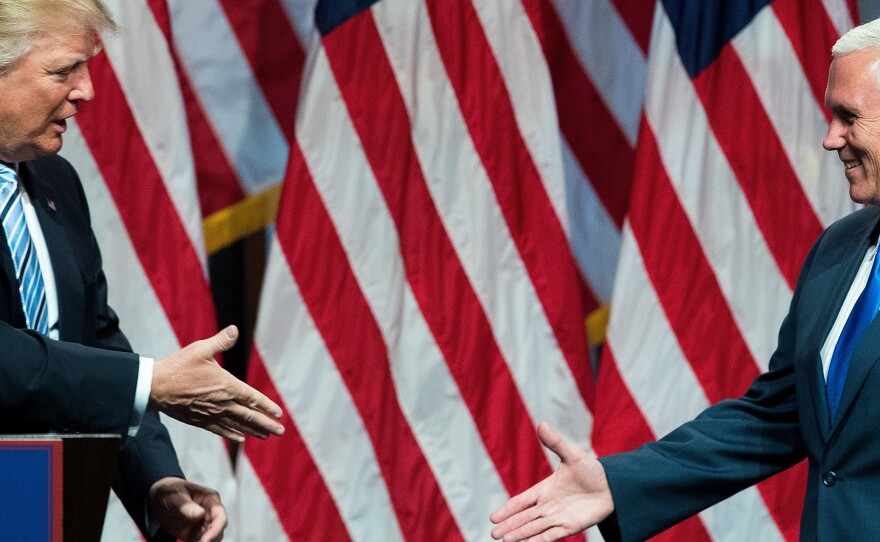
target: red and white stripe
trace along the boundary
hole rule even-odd
[[[297,100],[304,59],[304,46],[314,31],[312,19],[315,0],[208,0],[197,2],[185,0],[166,0],[173,46],[181,65],[180,76],[184,84],[193,90],[185,99],[191,126],[200,142],[194,148],[203,215],[207,216],[249,196],[257,195],[282,182],[289,154],[289,142],[293,134]]]
[[[309,56],[297,120],[296,141],[288,169],[266,277],[254,353],[249,381],[276,394],[286,411],[289,437],[246,443],[238,476],[241,487],[263,487],[277,513],[269,517],[242,494],[240,516],[262,515],[272,533],[285,532],[289,539],[322,537],[327,524],[350,539],[478,540],[488,538],[488,516],[497,505],[550,473],[554,459],[539,446],[533,431],[537,422],[551,419],[567,437],[588,449],[592,417],[586,405],[590,386],[578,273],[568,242],[566,199],[553,91],[543,46],[524,2],[499,2],[383,0],[327,35]],[[297,512],[297,480],[310,480],[315,510],[327,523]],[[246,525],[244,539],[265,537],[263,525]],[[272,457],[295,457],[280,465]]]
[[[620,230],[628,205],[639,119],[644,97],[647,68],[646,50],[654,4],[652,0],[625,1],[602,0],[587,2],[572,0],[534,0],[526,3],[532,21],[540,21],[544,29],[543,43],[549,64],[559,116],[571,227],[569,235],[571,246],[590,291],[589,310],[610,300],[620,243]]]

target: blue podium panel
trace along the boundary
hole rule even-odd
[[[4,441],[0,447],[0,532],[6,540],[48,541],[59,542],[62,538],[62,441],[20,442]]]

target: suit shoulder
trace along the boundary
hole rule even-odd
[[[827,229],[823,237],[836,238],[841,235],[850,236],[864,230],[867,232],[874,228],[880,218],[880,207],[872,206],[867,206],[840,219],[831,224]]]
[[[55,179],[64,179],[62,178],[72,179],[79,183],[78,175],[72,165],[66,159],[59,155],[55,154],[36,159],[30,162],[31,166],[36,174],[41,177],[46,176]]]
[[[804,269],[810,268],[816,261],[831,263],[851,256],[854,251],[864,251],[868,243],[877,239],[875,235],[880,215],[880,207],[867,206],[836,221],[829,226],[815,242],[804,264]]]
[[[81,180],[73,166],[63,157],[56,155],[51,155],[26,162],[30,175],[30,190],[37,196],[43,196],[56,201],[73,202],[75,207],[86,209],[87,215],[87,204],[84,190]]]

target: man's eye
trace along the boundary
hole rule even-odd
[[[59,81],[66,81],[72,73],[76,71],[81,64],[76,64],[76,65],[60,69],[52,73]]]
[[[844,113],[843,113],[839,115],[841,122],[847,125],[851,125],[855,122],[856,118],[856,116],[852,114]]]

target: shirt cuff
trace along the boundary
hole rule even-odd
[[[144,414],[146,410],[150,394],[154,362],[153,358],[140,357],[138,376],[133,410],[128,435],[132,437],[136,436],[143,419]]]

